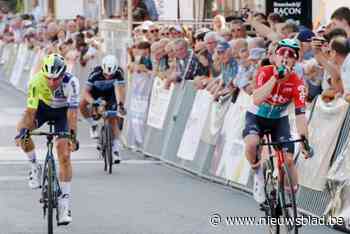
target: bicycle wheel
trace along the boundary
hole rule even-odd
[[[106,142],[106,155],[108,167],[108,171],[110,175],[112,172],[113,160],[112,143],[112,128],[110,124],[108,124],[105,126]]]
[[[47,205],[48,211],[47,215],[48,227],[48,234],[53,234],[53,217],[54,199],[54,193],[53,182],[54,184],[53,178],[54,180],[53,173],[53,167],[52,162],[53,161],[49,160],[48,161],[47,167],[48,165],[47,172],[47,199],[48,204]]]
[[[265,182],[264,191],[265,189],[266,202],[262,204],[262,209],[263,209],[265,213],[266,223],[270,234],[279,234],[280,232],[280,228],[279,223],[271,222],[272,219],[277,219],[279,216],[278,198],[277,195],[277,179],[273,177],[274,168],[272,158],[271,158],[263,163],[264,176]]]
[[[106,139],[105,126],[102,126],[100,132],[100,137],[99,135],[100,143],[100,152],[104,161],[104,171],[107,171],[107,165],[106,148]]]
[[[279,187],[280,193],[282,214],[284,219],[284,224],[283,226],[286,233],[297,234],[298,234],[298,225],[296,224],[297,216],[297,208],[295,199],[295,195],[292,183],[292,180],[289,169],[286,163],[285,162],[280,173],[280,185]],[[287,189],[288,191],[284,190]]]

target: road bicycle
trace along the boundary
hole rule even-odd
[[[264,189],[266,200],[261,206],[261,210],[265,211],[265,218],[271,234],[279,234],[281,230],[281,227],[284,227],[286,233],[297,234],[299,229],[301,226],[297,221],[298,214],[297,211],[295,188],[293,186],[292,178],[287,164],[285,160],[285,153],[282,146],[286,144],[301,142],[312,157],[313,152],[306,139],[303,136],[301,139],[284,141],[272,142],[271,139],[271,132],[266,131],[261,139],[259,146],[259,150],[263,146],[268,146],[268,155],[267,159],[262,161],[262,165],[265,184]]]
[[[110,174],[112,173],[113,163],[113,153],[112,146],[113,138],[112,125],[111,125],[109,120],[110,118],[114,118],[118,116],[118,112],[117,111],[107,110],[105,108],[106,104],[103,100],[99,99],[92,104],[93,109],[92,114],[92,115],[95,120],[103,119],[103,123],[100,129],[97,146],[98,151],[100,152],[100,156],[104,161],[104,171],[108,171],[109,175]],[[115,162],[118,163],[120,162]]]
[[[54,127],[54,122],[49,120],[48,124],[49,128],[49,132],[37,131],[33,131],[29,133],[29,136],[46,136],[47,142],[47,152],[44,163],[43,170],[41,185],[41,196],[40,201],[43,205],[43,212],[44,220],[47,216],[48,234],[53,234],[53,218],[54,210],[56,210],[56,217],[57,225],[66,225],[66,223],[58,224],[58,197],[62,194],[58,179],[57,177],[55,160],[53,153],[53,139],[56,137],[61,137],[68,138],[71,136],[68,132],[56,133],[53,131]]]

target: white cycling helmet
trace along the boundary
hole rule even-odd
[[[118,67],[118,62],[117,58],[113,55],[108,55],[104,57],[102,61],[102,67],[103,73],[108,74],[106,75],[111,75],[115,73],[117,71]]]

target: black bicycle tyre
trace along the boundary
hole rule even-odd
[[[108,167],[108,173],[110,174],[112,173],[113,161],[112,143],[112,128],[110,124],[108,124],[105,126],[106,138],[106,155]]]
[[[298,234],[298,226],[296,225],[297,215],[297,208],[295,199],[295,195],[292,183],[291,175],[290,174],[289,169],[286,163],[284,163],[283,168],[283,178],[280,179],[280,184],[279,189],[280,187],[281,200],[282,216],[284,216],[285,220],[292,218],[293,223],[292,223],[294,227],[290,233],[289,231],[286,233]],[[285,194],[286,196],[285,189],[285,185],[284,183],[285,179],[285,175],[287,180],[289,186],[288,186],[291,192],[290,191],[291,198],[291,202],[290,200],[288,201],[292,203],[290,204],[286,204],[286,199]],[[290,217],[287,213],[288,210],[290,205],[292,206],[291,209],[292,209],[293,217]]]
[[[264,210],[268,228],[270,233],[273,234],[280,234],[280,227],[278,221],[275,226],[270,221],[269,223],[269,218],[278,218],[277,209],[276,205],[278,202],[277,191],[274,192],[276,192],[275,197],[272,197],[271,191],[267,190],[268,186],[273,187],[274,187],[272,175],[274,169],[271,161],[270,162],[270,158],[268,161],[267,159],[263,165],[264,173],[264,177],[265,183],[264,190],[266,198],[266,207],[264,207]],[[271,170],[268,173],[267,170]],[[275,204],[273,202],[274,200]]]
[[[100,150],[102,157],[104,161],[104,171],[107,171],[107,165],[106,148],[106,135],[105,126],[102,126],[100,131],[100,135],[99,137],[101,138],[100,143],[100,148],[101,146]]]
[[[53,177],[53,168],[52,161],[50,160],[48,160],[47,167],[47,187],[48,205],[47,203],[48,211],[47,215],[48,227],[48,234],[53,234],[53,218],[54,200],[54,193],[53,182],[54,184]]]

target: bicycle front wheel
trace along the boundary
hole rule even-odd
[[[106,154],[108,170],[109,174],[113,173],[112,172],[113,160],[112,143],[113,138],[112,135],[112,128],[110,124],[108,124],[105,126],[106,142],[105,141],[106,145],[105,151],[106,149]]]
[[[294,190],[291,176],[290,171],[286,163],[282,166],[282,170],[280,173],[281,178],[280,179],[280,199],[283,218],[283,226],[286,233],[294,234],[298,234],[298,227],[299,227],[296,222],[297,220],[297,208],[295,198],[295,192]]]
[[[272,222],[271,220],[279,217],[280,210],[278,205],[277,188],[277,183],[278,185],[277,179],[273,177],[274,166],[273,165],[273,161],[269,159],[264,162],[263,165],[265,184],[265,190],[266,202],[261,205],[265,213],[266,223],[270,234],[279,234],[280,232],[280,227],[278,222]]]
[[[107,171],[107,165],[106,148],[106,141],[107,141],[106,139],[105,126],[102,126],[100,132],[99,138],[100,150],[101,155],[104,161],[104,171]]]
[[[47,187],[48,205],[47,203],[48,211],[47,217],[48,225],[48,234],[53,234],[53,217],[54,199],[54,182],[53,167],[52,162],[53,161],[49,160],[48,161],[47,167],[48,165],[47,172]]]

